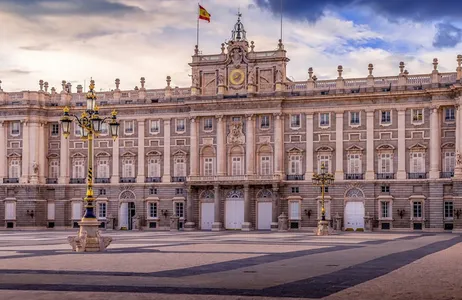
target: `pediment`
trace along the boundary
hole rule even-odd
[[[295,153],[293,154],[298,153],[302,153],[305,151],[297,147],[294,147],[286,151],[289,153]]]
[[[387,144],[381,144],[383,145],[379,145],[376,149],[378,151],[395,150],[395,147],[393,145]]]
[[[349,147],[345,150],[347,151],[350,152],[360,152],[364,150],[364,149],[356,145],[353,145]]]
[[[316,150],[316,152],[332,152],[335,150],[331,147],[327,146],[320,146],[322,147],[318,147]]]
[[[424,151],[428,148],[427,147],[419,143],[417,143],[409,147],[409,150],[416,151]]]

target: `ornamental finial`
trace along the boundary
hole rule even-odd
[[[68,106],[66,106],[63,108],[63,112],[65,113],[69,113],[70,110]]]
[[[95,86],[95,82],[96,81],[92,80],[90,82],[89,88],[90,92],[94,90]]]
[[[111,113],[112,116],[116,116],[117,115],[117,111],[114,109]]]

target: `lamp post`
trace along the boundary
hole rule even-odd
[[[325,167],[324,162],[321,166],[321,173],[315,173],[312,178],[312,183],[317,186],[321,186],[321,219],[318,223],[317,235],[329,235],[328,226],[328,222],[325,217],[325,203],[324,199],[325,193],[325,187],[333,184],[334,180],[334,174],[328,173]]]
[[[93,192],[93,139],[100,133],[104,122],[108,123],[111,135],[114,140],[118,137],[119,124],[116,117],[117,113],[114,109],[110,117],[102,118],[99,115],[99,109],[95,102],[97,98],[94,89],[95,85],[94,80],[91,80],[89,91],[86,95],[87,107],[80,117],[69,113],[69,107],[64,108],[64,113],[61,119],[62,132],[66,140],[70,134],[70,126],[74,119],[79,127],[82,129],[82,139],[88,141],[88,169],[86,181],[86,195],[84,199],[85,203],[85,212],[83,217],[79,223],[80,227],[79,233],[77,237],[69,237],[68,239],[74,251],[81,252],[90,252],[103,251],[110,243],[112,239],[108,237],[103,238],[99,234],[99,225],[95,213],[95,200]]]

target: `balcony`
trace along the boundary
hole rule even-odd
[[[376,179],[395,179],[395,174],[393,173],[377,173],[376,175]]]
[[[58,183],[58,179],[56,178],[47,178],[46,180],[46,184],[56,184]]]
[[[146,177],[145,182],[150,183],[161,182],[161,177]]]
[[[364,178],[364,174],[350,173],[346,173],[344,177],[346,181],[347,180],[363,180]]]
[[[70,178],[69,183],[72,184],[84,184],[85,182],[85,178]]]
[[[425,179],[427,178],[427,174],[425,173],[408,173],[408,179]]]
[[[4,178],[3,181],[3,183],[19,183],[19,178]]]
[[[172,182],[186,182],[186,177],[184,176],[176,176],[172,177]]]
[[[121,183],[134,183],[136,182],[136,178],[134,177],[121,177],[119,181]]]
[[[454,172],[440,172],[440,178],[452,178],[454,176]]]
[[[95,183],[110,183],[110,178],[95,178]]]
[[[293,180],[297,181],[300,180],[304,180],[304,175],[287,175],[287,180]]]
[[[186,179],[189,183],[193,183],[206,185],[212,183],[231,183],[252,182],[255,184],[266,184],[281,180],[279,175],[228,175],[230,176],[224,175],[216,175],[214,176],[190,176]]]

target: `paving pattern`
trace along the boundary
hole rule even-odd
[[[462,236],[453,234],[417,233],[346,233],[325,237],[318,237],[309,232],[131,232],[109,231],[102,233],[113,237],[113,242],[105,253],[72,253],[66,241],[66,236],[75,235],[76,231],[0,231],[0,299],[113,299],[268,299],[272,298],[299,299],[434,299],[427,296],[445,295],[442,299],[462,299]],[[424,293],[429,286],[434,287],[431,293]]]

